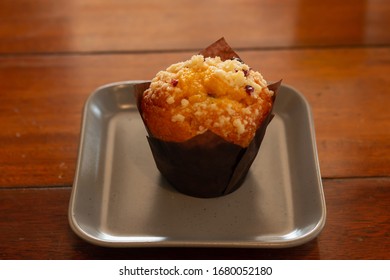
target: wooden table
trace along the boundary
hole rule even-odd
[[[132,1],[123,0],[105,1],[100,0],[12,1],[0,1],[0,259],[319,259],[390,259],[390,2],[386,0],[332,0],[312,1],[306,0],[178,1],[172,0],[160,1],[154,0]],[[303,93],[312,107],[316,132],[318,151],[327,208],[327,221],[324,229],[316,239],[298,247],[282,249],[176,248],[104,248],[89,244],[75,235],[68,224],[67,213],[78,153],[83,105],[90,93],[99,86],[116,81],[150,79],[160,70],[175,62],[186,59],[223,35],[251,67],[261,71],[268,80],[283,78],[285,83],[293,86]]]

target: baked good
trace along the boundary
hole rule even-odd
[[[142,82],[135,85],[133,90],[137,101],[137,106],[148,133],[147,140],[157,167],[161,174],[177,191],[194,197],[209,198],[222,196],[233,192],[242,186],[250,167],[257,155],[268,125],[272,118],[272,109],[280,82],[268,85],[260,73],[253,70],[239,58],[239,57],[222,38],[188,60],[171,65],[166,70],[158,72],[151,82]]]
[[[274,92],[267,88],[267,83],[259,72],[255,71],[238,58],[223,60],[218,56],[214,57],[205,57],[200,54],[192,56],[189,60],[171,65],[164,71],[158,72],[151,82],[150,87],[144,92],[141,104],[144,122],[153,136],[163,141],[182,142],[209,131],[221,137],[229,142],[246,148],[252,140],[257,130],[271,111]]]

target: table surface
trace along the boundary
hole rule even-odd
[[[0,259],[362,259],[390,259],[390,31],[390,2],[386,0],[334,0],[312,1],[307,0],[177,1],[78,0],[36,1],[0,1]],[[185,60],[222,36],[252,68],[260,70],[268,81],[279,79],[301,91],[311,106],[315,125],[318,153],[327,208],[326,225],[317,238],[297,247],[280,249],[230,248],[106,248],[90,244],[79,238],[70,228],[67,215],[78,154],[83,106],[90,93],[99,86],[118,81],[151,79],[158,71],[177,61]]]

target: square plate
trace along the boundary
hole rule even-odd
[[[309,105],[302,95],[292,88],[285,85],[281,86],[274,108],[275,117],[269,125],[259,153],[252,166],[242,187],[227,196],[206,199],[190,197],[177,192],[167,183],[157,170],[146,139],[146,131],[138,112],[133,94],[134,84],[145,81],[129,81],[104,85],[91,94],[85,105],[82,127],[78,163],[69,208],[69,222],[75,233],[87,241],[98,245],[112,247],[155,247],[159,246],[224,247],[289,247],[302,244],[316,237],[325,225],[326,209],[317,155],[313,122]]]

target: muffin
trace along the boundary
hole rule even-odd
[[[231,193],[241,185],[258,151],[267,126],[272,118],[271,114],[277,87],[270,88],[262,75],[245,64],[223,39],[221,39],[200,53],[192,56],[189,60],[173,64],[163,71],[158,72],[144,92],[138,95],[138,102],[140,113],[149,134],[148,139],[157,167],[165,178],[179,191],[196,197],[215,197]]]
[[[160,71],[152,81],[150,87],[144,93],[141,105],[145,122],[153,136],[164,141],[182,142],[209,131],[214,133],[229,142],[246,148],[252,140],[256,131],[270,112],[272,104],[273,92],[267,88],[267,83],[259,72],[253,70],[239,59],[231,59],[222,61],[220,57],[205,57],[201,55],[194,55],[191,59],[170,66],[164,71]]]

